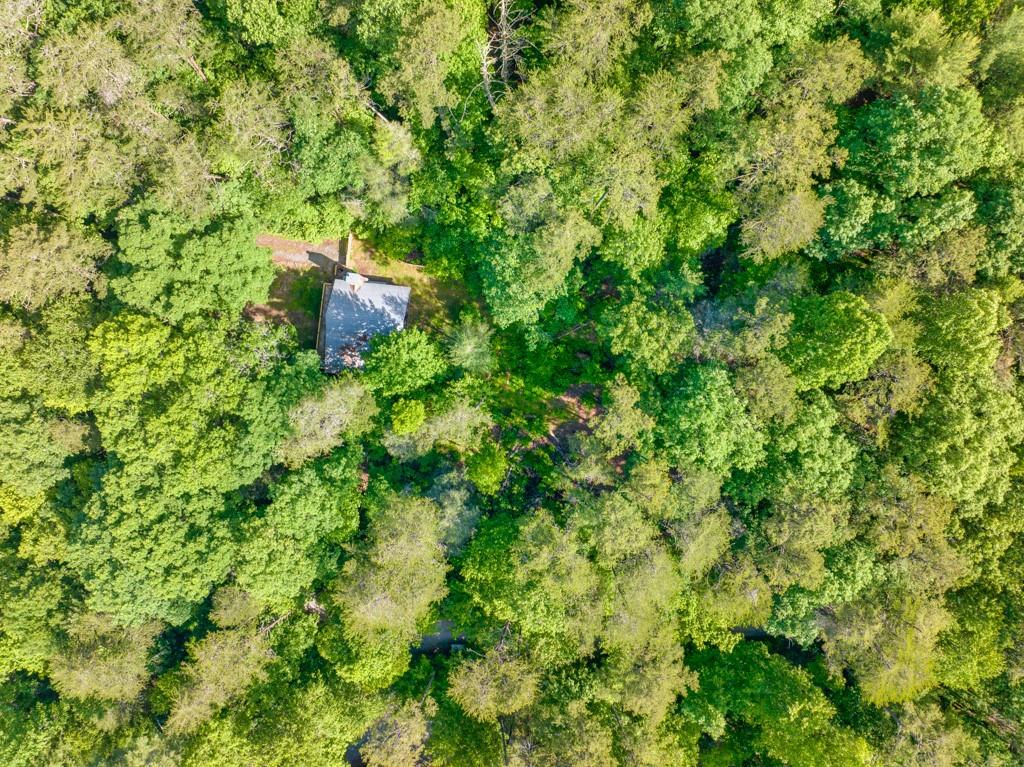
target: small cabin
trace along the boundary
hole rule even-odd
[[[364,354],[374,336],[390,333],[404,328],[412,288],[374,279],[339,267],[339,272],[333,281],[324,285],[321,306],[321,317],[317,346],[322,358],[324,372],[337,373],[344,369],[362,367]]]

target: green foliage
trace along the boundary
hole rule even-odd
[[[84,299],[55,300],[40,311],[38,324],[33,329],[32,344],[18,343],[17,360],[11,360],[10,373],[19,379],[16,384],[38,396],[45,407],[75,415],[81,414],[89,409],[89,392],[95,371],[95,361],[90,354],[88,340],[97,320],[94,306]]]
[[[405,394],[428,386],[447,371],[447,366],[438,345],[421,330],[411,329],[375,339],[366,361],[366,380],[373,390],[386,397]]]
[[[753,505],[765,499],[793,502],[802,499],[838,500],[842,498],[852,479],[856,447],[836,428],[840,416],[824,396],[817,392],[800,409],[793,423],[770,431],[763,465],[751,471],[745,471],[734,478],[729,488],[732,495]]]
[[[242,40],[253,45],[278,44],[298,35],[306,28],[310,26],[316,9],[315,3],[310,0],[302,0],[298,3],[275,0],[258,0],[254,2],[243,2],[239,0],[215,0],[211,5],[213,11],[223,15],[230,26],[237,30]]]
[[[337,668],[342,677],[368,688],[386,687],[406,669],[409,661],[408,647],[417,635],[417,628],[436,601],[446,594],[445,574],[447,567],[443,555],[438,507],[426,499],[388,494],[374,503],[368,537],[345,564],[334,588],[334,599],[342,613],[342,633],[349,646],[349,654]]]
[[[397,41],[396,67],[381,80],[380,89],[392,102],[397,104],[404,115],[419,122],[424,127],[428,128],[434,123],[438,111],[446,112],[455,106],[454,96],[446,86],[446,79],[467,64],[472,66],[474,50],[470,38],[482,33],[482,9],[478,4],[466,2],[450,5],[446,3],[424,3],[414,10],[403,25],[401,37]]]
[[[426,418],[426,411],[423,402],[419,400],[406,400],[402,399],[392,404],[391,409],[391,429],[394,434],[399,435],[414,433],[422,426]]]
[[[844,142],[850,154],[846,170],[857,177],[868,178],[884,192],[895,197],[935,194],[952,181],[970,175],[985,164],[992,130],[982,113],[980,98],[970,90],[929,87],[922,90],[916,100],[902,94],[875,102],[858,111],[854,133]]]
[[[138,478],[125,469],[111,468],[103,477],[102,489],[92,497],[75,532],[68,557],[73,569],[91,586],[87,603],[92,610],[112,613],[118,623],[137,624],[156,618],[179,624],[188,618],[194,605],[206,597],[212,586],[226,576],[235,552],[223,497],[210,493],[177,495],[157,484],[140,484]]]
[[[1000,351],[1000,344],[996,335],[1002,320],[998,297],[990,291],[974,289],[938,296],[925,301],[919,316],[922,330],[918,346],[923,356],[936,367],[960,372],[979,371],[992,368]]]
[[[368,767],[414,767],[422,763],[423,753],[429,731],[428,715],[434,712],[435,706],[425,706],[407,702],[399,707],[391,707],[371,728],[359,749],[359,756]]]
[[[181,492],[196,492],[205,488],[228,491],[255,479],[268,464],[275,443],[284,435],[285,419],[275,388],[286,381],[272,381],[274,372],[285,372],[280,366],[281,340],[255,326],[205,323],[178,330],[147,316],[124,314],[98,327],[91,340],[91,349],[98,363],[101,384],[94,396],[93,409],[107,448],[129,467],[152,469],[160,467],[171,472],[163,478]],[[267,354],[264,362],[237,362],[234,355],[245,355],[251,348]],[[227,459],[218,446],[232,444],[232,458]]]
[[[17,767],[267,767],[365,765],[662,767],[668,765],[1011,767],[1024,751],[1021,673],[1024,412],[1024,12],[997,0],[571,0],[556,3],[402,0],[0,0],[0,679],[0,763]],[[261,234],[302,240],[274,251],[327,253],[351,231],[359,238],[348,265],[413,289],[410,329],[371,338],[364,369],[328,377],[310,346],[324,270],[306,269],[286,291]]]
[[[930,764],[939,767],[951,767],[969,764],[979,758],[978,742],[954,719],[945,715],[936,704],[908,704],[899,714],[897,733],[885,756],[889,763],[903,767],[923,767]]]
[[[1007,633],[1004,606],[993,596],[974,590],[969,590],[957,594],[951,599],[953,624],[939,639],[942,656],[938,664],[938,676],[944,686],[964,690],[978,689],[988,680],[998,677],[1006,668],[1005,652],[1011,647],[1011,640]]]
[[[595,601],[598,579],[594,566],[575,542],[571,533],[560,528],[548,514],[542,513],[518,522],[503,516],[491,519],[471,543],[460,571],[469,597],[494,621],[514,623],[533,655],[550,663],[564,663],[588,652],[593,645],[599,617],[598,605]]]
[[[40,764],[68,766],[91,761],[105,761],[112,758],[118,735],[103,730],[103,723],[89,718],[89,712],[70,702],[58,701],[48,704],[38,700],[38,685],[27,679],[16,679],[4,686],[5,715],[0,721],[0,756],[5,763],[19,767],[33,767]]]
[[[382,442],[389,453],[399,460],[408,461],[422,457],[437,447],[452,448],[462,453],[469,452],[477,446],[493,422],[486,410],[463,397],[459,396],[444,404],[440,410],[424,420],[415,432],[404,434],[393,432],[385,433]]]
[[[242,328],[237,336],[224,323],[183,333],[148,317],[125,314],[98,327],[90,345],[98,362],[101,383],[93,403],[98,428],[110,453],[98,489],[90,498],[77,525],[72,558],[76,567],[94,586],[91,606],[97,611],[113,613],[119,622],[138,622],[152,617],[180,621],[228,571],[234,546],[230,530],[231,504],[221,495],[253,481],[270,465],[277,441],[285,435],[287,413],[278,388],[289,376],[277,363],[278,342],[255,327]],[[265,354],[264,369],[241,367],[232,358],[254,348]],[[274,383],[266,379],[274,370],[285,374]],[[231,444],[230,458],[222,449]]]
[[[672,370],[689,350],[695,335],[692,318],[682,302],[670,296],[656,296],[654,300],[637,290],[626,293],[619,302],[615,303],[604,320],[604,333],[608,336],[611,353],[627,358],[633,367],[659,375]]]
[[[297,760],[310,765],[328,765],[343,760],[348,746],[363,734],[382,708],[381,701],[315,672],[301,686],[289,685],[283,680],[259,696],[264,706],[236,710],[233,715],[216,719],[207,725],[192,742],[182,761],[188,767],[214,764],[229,767],[241,767],[255,759],[276,767],[285,767]]]
[[[490,440],[485,440],[479,449],[466,459],[466,476],[476,486],[477,490],[485,495],[494,495],[499,491],[508,471],[508,459],[504,450],[496,443]]]
[[[443,543],[450,557],[460,551],[472,535],[481,512],[480,508],[475,501],[471,486],[466,479],[464,473],[456,469],[443,473],[436,478],[427,495],[439,506],[443,536]]]
[[[147,665],[150,645],[160,629],[159,624],[150,624],[132,629],[119,628],[105,615],[85,613],[74,617],[67,628],[67,639],[51,662],[49,674],[58,690],[63,694],[78,698],[93,697],[118,701],[130,701],[138,696],[148,680]]]
[[[872,310],[863,298],[846,292],[838,291],[824,296],[814,296],[796,300],[793,305],[794,317],[789,342],[781,354],[802,388],[834,387],[866,377],[871,366],[885,350],[892,338],[892,334],[883,316]]]
[[[541,215],[553,217],[537,224],[535,229],[517,237],[502,237],[491,244],[492,257],[481,266],[485,294],[498,326],[506,326],[516,322],[535,322],[539,314],[549,301],[564,294],[566,281],[576,261],[585,256],[599,241],[599,232],[576,211],[565,213],[544,211]]]
[[[307,460],[328,452],[346,440],[355,439],[370,429],[378,410],[372,395],[358,378],[341,377],[324,385],[322,389],[306,396],[289,411],[290,433],[277,447],[276,456],[280,461],[291,468],[296,468]]]
[[[919,415],[906,419],[897,436],[898,449],[909,467],[923,478],[934,491],[971,509],[987,502],[999,502],[1008,490],[1007,471],[1017,460],[1012,448],[1023,440],[1021,404],[988,374],[971,375],[947,374],[941,378]]]
[[[243,693],[248,686],[264,677],[266,666],[272,658],[265,638],[255,627],[248,627],[216,629],[191,647],[189,662],[181,669],[181,678],[174,693],[172,706],[166,725],[167,731],[172,734],[188,733],[198,727],[218,710]]]
[[[835,710],[807,673],[787,666],[781,658],[769,655],[761,645],[744,641],[731,652],[705,651],[693,661],[701,673],[701,686],[699,691],[688,696],[683,711],[699,711],[702,704],[712,707],[747,724],[754,731],[746,733],[740,728],[731,728],[726,741],[734,748],[749,748],[753,753],[776,759],[794,767],[818,765],[865,765],[870,763],[870,750],[863,739],[834,722]]]
[[[655,421],[640,406],[640,392],[620,375],[610,383],[602,397],[605,410],[593,430],[593,435],[610,456],[617,457],[629,450],[645,444],[649,433],[654,429]]]
[[[856,676],[864,700],[877,705],[912,700],[933,687],[937,681],[935,670],[937,655],[936,644],[939,634],[949,626],[949,615],[943,607],[927,599],[900,591],[898,587],[885,594],[867,593],[859,600],[839,606],[823,626],[825,649],[834,663],[849,666]]]
[[[247,302],[258,302],[265,299],[273,274],[266,254],[254,245],[254,226],[244,221],[219,221],[213,224],[195,223],[177,215],[134,207],[126,210],[119,219],[118,241],[119,249],[118,259],[126,268],[126,273],[111,280],[111,288],[124,302],[138,309],[149,310],[173,322],[204,312],[224,312],[229,315],[237,314]]]
[[[724,476],[733,468],[751,468],[763,458],[764,435],[747,410],[745,401],[737,394],[726,371],[719,367],[704,365],[689,365],[683,370],[666,400],[663,413],[659,421],[659,432],[676,462],[682,466],[694,466]]]
[[[987,105],[1008,106],[1008,102],[1021,93],[1021,66],[1024,62],[1021,56],[1019,44],[1024,28],[1024,15],[1019,8],[1011,8],[1008,13],[998,15],[991,20],[991,24],[983,41],[981,58],[978,62],[978,70],[985,81],[981,91]]]
[[[46,665],[56,650],[66,595],[64,585],[47,569],[32,565],[6,551],[0,563],[4,571],[2,613],[4,630],[0,637],[0,662],[5,673],[10,674],[19,670],[40,674],[45,672]]]
[[[329,546],[340,543],[350,537],[358,527],[359,451],[336,451],[329,457],[308,464],[283,478],[270,489],[271,503],[259,514],[255,514],[242,524],[242,538],[234,570],[237,584],[259,602],[284,607],[310,587],[314,580],[330,572],[333,558]]]
[[[428,754],[437,764],[464,767],[484,767],[501,758],[501,742],[498,729],[492,722],[484,723],[467,716],[462,708],[447,696],[439,695],[437,699],[438,709],[432,720],[431,736],[428,742]]]
[[[971,66],[978,55],[978,39],[972,35],[950,35],[941,16],[937,11],[923,12],[913,8],[896,8],[882,28],[888,39],[880,66],[880,78],[886,86],[905,89],[911,91],[927,86],[956,87],[964,83],[970,74]]]
[[[836,118],[829,106],[853,97],[865,78],[869,68],[856,42],[841,38],[836,41],[819,45],[805,45],[783,73],[786,78],[780,91],[769,100],[770,112],[764,119],[754,123],[742,149],[744,169],[739,178],[738,191],[744,219],[740,235],[747,254],[757,260],[767,260],[798,249],[811,242],[824,220],[825,201],[812,189],[813,178],[826,176],[836,157],[829,149],[836,137]]]
[[[84,428],[74,422],[46,416],[45,410],[33,406],[30,400],[2,398],[0,402],[0,421],[4,424],[5,440],[0,452],[0,477],[5,484],[26,497],[38,495],[66,477],[65,460],[83,447]]]
[[[495,365],[495,358],[492,346],[493,331],[486,322],[474,320],[466,315],[455,329],[451,337],[448,352],[448,358],[452,365],[465,370],[470,373],[481,374],[489,373]]]
[[[2,254],[0,264],[0,300],[30,310],[37,309],[50,300],[61,296],[81,294],[98,280],[97,265],[110,255],[110,247],[91,232],[75,231],[59,220],[30,221],[8,228],[2,240]]]
[[[471,716],[482,721],[494,720],[501,716],[513,714],[531,704],[537,695],[538,679],[537,673],[525,662],[497,646],[480,659],[464,662],[457,667],[450,678],[449,694]]]

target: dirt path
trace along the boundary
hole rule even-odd
[[[547,434],[535,437],[527,446],[527,450],[537,449],[546,444],[555,448],[560,454],[565,455],[572,437],[577,434],[590,432],[592,420],[601,411],[598,407],[585,403],[584,398],[593,394],[595,387],[590,384],[576,384],[571,386],[562,394],[556,396],[548,401],[548,411],[545,422]]]
[[[339,239],[325,240],[318,244],[289,239],[264,232],[256,237],[256,245],[271,249],[271,257],[275,264],[291,267],[316,267],[332,275],[339,260]]]

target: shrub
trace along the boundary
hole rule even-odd
[[[384,396],[397,396],[428,386],[446,371],[447,365],[437,344],[422,331],[415,329],[405,331],[375,338],[365,365],[367,384]]]
[[[394,403],[391,410],[391,429],[397,435],[410,434],[416,432],[424,423],[426,416],[425,408],[422,402],[418,400],[409,400],[401,399]]]
[[[467,476],[483,495],[493,495],[497,493],[501,486],[508,470],[508,459],[503,449],[493,441],[487,439],[478,451],[469,457],[466,462]]]

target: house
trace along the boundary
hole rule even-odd
[[[317,345],[321,355],[325,372],[336,373],[346,368],[357,368],[363,365],[362,356],[374,336],[404,329],[411,288],[365,277],[353,271],[339,272],[333,282],[325,284],[321,305],[321,319]]]

